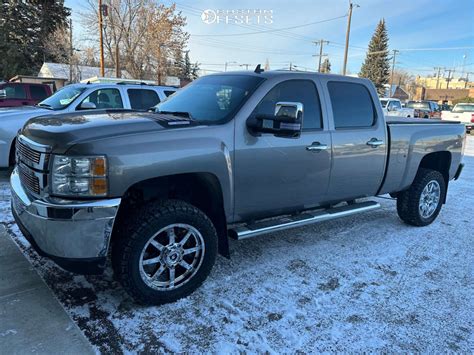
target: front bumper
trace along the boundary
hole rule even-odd
[[[15,168],[10,179],[12,194],[12,213],[21,231],[40,255],[49,257],[64,269],[78,273],[89,274],[100,273],[104,268],[114,221],[120,204],[121,198],[113,199],[89,201],[85,200],[79,201],[66,200],[53,198],[37,199],[31,197],[22,187],[18,173]]]

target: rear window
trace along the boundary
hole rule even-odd
[[[26,91],[25,90],[24,86],[20,85],[6,85],[1,88],[1,89],[5,91],[6,97],[6,99],[27,99]]]
[[[459,113],[466,112],[474,112],[474,104],[457,104],[452,111],[455,112]]]
[[[30,93],[33,100],[37,100],[39,101],[43,100],[48,97],[48,94],[45,87],[44,86],[34,85],[30,85]]]
[[[328,83],[328,88],[330,96],[335,126],[336,129],[370,127],[374,125],[376,116],[372,99],[368,90],[365,86],[357,83],[339,82],[334,81]]]
[[[130,100],[130,104],[132,109],[141,110],[147,110],[156,105],[160,102],[159,96],[156,92],[152,90],[140,89],[128,89],[127,92]]]
[[[408,102],[406,105],[407,108],[419,109],[430,110],[430,106],[428,102],[416,102],[410,101],[412,102]]]

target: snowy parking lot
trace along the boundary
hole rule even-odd
[[[472,353],[474,349],[474,222],[472,214],[474,202],[474,136],[469,136],[464,160],[466,166],[460,179],[450,183],[447,202],[436,221],[428,227],[418,228],[405,225],[397,217],[394,199],[377,198],[383,207],[376,211],[238,242],[231,241],[231,260],[219,257],[209,279],[194,294],[176,303],[158,307],[143,307],[135,305],[113,278],[110,268],[104,276],[79,276],[64,271],[48,260],[38,257],[18,230],[10,213],[10,196],[6,171],[0,176],[0,221],[98,352],[243,352],[296,352],[342,351],[451,352]]]

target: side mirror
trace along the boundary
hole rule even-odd
[[[247,128],[252,135],[258,136],[262,133],[271,133],[278,137],[287,138],[297,138],[301,135],[303,120],[303,104],[299,102],[278,102],[275,106],[274,115],[258,115],[251,117],[247,120]]]
[[[96,105],[94,103],[90,102],[82,102],[79,107],[80,110],[83,110],[96,109]]]
[[[5,99],[7,95],[6,94],[6,90],[0,90],[0,99]]]

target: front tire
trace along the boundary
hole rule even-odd
[[[211,221],[202,211],[187,203],[175,200],[170,200],[149,204],[140,209],[134,218],[123,229],[120,237],[112,251],[114,273],[125,289],[138,303],[150,305],[159,305],[172,302],[189,295],[202,284],[209,274],[214,264],[217,251],[217,233]]]
[[[409,189],[400,193],[397,199],[397,211],[400,218],[407,224],[415,226],[425,226],[431,224],[437,217],[441,209],[446,193],[446,184],[443,176],[439,171],[428,169],[420,168],[412,184]]]

